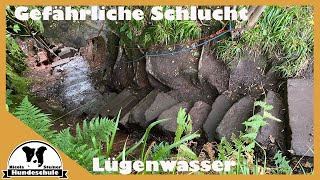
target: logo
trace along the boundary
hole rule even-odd
[[[11,154],[8,160],[8,165],[7,170],[3,171],[4,175],[3,178],[20,177],[50,177],[67,178],[66,173],[68,172],[65,170],[63,170],[63,166],[61,158],[57,151],[50,145],[44,142],[40,141],[32,140],[33,141],[28,141],[21,144],[16,147]]]

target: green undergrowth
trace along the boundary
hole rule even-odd
[[[141,47],[148,47],[154,45],[165,45],[185,42],[191,40],[198,39],[201,35],[201,29],[196,21],[187,21],[167,20],[164,18],[160,20],[154,21],[151,20],[151,16],[147,16],[142,20],[118,21],[107,21],[107,25],[115,32],[121,37],[121,43],[128,47],[136,46],[133,44],[137,44]],[[150,14],[151,6],[146,6],[142,8],[145,14]],[[170,8],[170,6],[163,6],[163,10]],[[127,9],[132,9],[135,7],[128,6]]]
[[[18,103],[22,101],[22,100],[26,95],[30,95],[29,90],[28,92],[31,81],[31,79],[26,78],[22,75],[28,70],[26,62],[26,56],[20,47],[15,38],[29,36],[33,32],[43,33],[44,29],[41,21],[39,20],[35,21],[30,19],[27,21],[20,21],[15,18],[14,14],[15,6],[6,6],[6,84],[7,96],[9,96],[11,100],[11,104],[6,106],[16,107]],[[34,6],[29,6],[32,9],[37,7]]]
[[[20,102],[23,98],[25,96],[28,94],[28,88],[30,83],[30,79],[24,78],[22,74],[27,70],[26,65],[25,58],[26,58],[19,46],[13,37],[8,34],[6,36],[6,88],[8,92],[7,95],[11,97],[10,99],[14,102],[13,103],[9,104],[14,106],[16,102]]]
[[[313,16],[313,7],[309,6],[268,6],[259,19],[256,25],[243,33],[240,37],[236,39],[226,38],[218,42],[216,49],[217,55],[223,60],[228,63],[233,60],[242,57],[243,53],[252,52],[265,54],[268,58],[273,60],[272,64],[285,78],[297,76],[306,66],[311,61],[313,61],[314,23]]]
[[[191,161],[200,159],[190,145],[195,139],[201,136],[196,133],[192,133],[192,121],[190,117],[184,109],[180,109],[176,120],[178,125],[174,139],[171,143],[166,141],[148,143],[148,138],[151,131],[155,126],[171,119],[166,119],[158,120],[149,125],[141,139],[130,147],[124,146],[122,152],[113,152],[113,148],[118,127],[121,111],[115,119],[101,118],[94,118],[90,120],[84,120],[76,125],[76,130],[74,135],[70,133],[70,128],[64,129],[57,133],[53,128],[53,123],[50,115],[42,113],[40,109],[30,103],[26,96],[19,106],[14,110],[10,110],[10,112],[70,157],[83,167],[92,173],[98,173],[92,171],[94,157],[100,159],[100,166],[103,166],[104,160],[113,157],[118,161],[125,160],[139,160],[145,162],[148,160],[158,161],[165,160],[180,160]],[[254,115],[243,123],[246,127],[245,131],[238,136],[233,135],[230,140],[222,138],[214,158],[215,160],[230,161],[236,161],[237,165],[227,172],[220,172],[220,174],[292,174],[292,170],[286,157],[279,151],[274,157],[276,168],[269,169],[266,160],[266,154],[264,154],[264,162],[259,164],[255,152],[256,148],[260,148],[264,151],[255,140],[260,127],[267,125],[265,118],[281,121],[272,116],[269,112],[273,107],[261,101],[257,101],[254,105],[260,107],[264,113]],[[161,169],[157,172],[150,172],[144,171],[138,173],[142,174],[168,174]],[[134,157],[129,155],[135,150],[138,150],[140,155]],[[114,174],[119,172],[104,172],[101,174]],[[180,173],[175,168],[172,174],[176,174]],[[6,102],[11,102],[8,98]],[[111,156],[112,153],[116,155]]]

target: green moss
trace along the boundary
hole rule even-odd
[[[10,97],[13,101],[12,105],[15,106],[16,103],[21,101],[28,93],[28,91],[29,85],[31,81],[28,79],[22,76],[23,72],[25,72],[27,68],[26,67],[25,56],[22,51],[18,44],[16,42],[14,38],[7,34],[6,39],[6,88],[7,90],[11,90]]]

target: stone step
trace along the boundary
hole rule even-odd
[[[170,120],[160,123],[158,126],[163,132],[169,134],[167,135],[172,135],[176,132],[177,126],[177,116],[180,109],[181,108],[186,109],[187,114],[192,106],[193,105],[187,102],[181,102],[173,106],[167,110],[163,111],[158,118],[159,120],[169,118]]]
[[[75,55],[76,49],[69,47],[65,47],[63,48],[62,48],[60,53],[58,53],[58,56],[63,59],[66,58],[71,57]]]
[[[102,107],[100,111],[100,115],[104,117],[117,117],[118,114],[121,108],[121,114],[120,118],[124,117],[138,102],[138,99],[134,96],[132,94],[129,90],[124,90],[113,99],[104,107]]]
[[[222,120],[226,113],[230,108],[233,105],[234,101],[227,97],[227,96],[223,94],[219,96],[218,96],[215,101],[212,105],[211,110],[203,126],[203,130],[204,130],[207,137],[210,142],[216,139],[216,134],[215,136],[216,129]]]
[[[131,112],[130,115],[129,119],[128,119],[130,124],[135,124],[145,128],[149,125],[149,122],[146,121],[145,114],[146,110],[148,109],[155,100],[155,99],[159,92],[158,90],[153,90],[134,107]]]
[[[144,115],[145,115],[146,123],[150,123],[154,120],[159,117],[162,112],[179,103],[178,102],[178,101],[172,97],[165,93],[158,93],[154,101],[146,111]]]
[[[66,59],[61,59],[52,63],[51,66],[52,68],[56,68],[55,67],[63,65],[69,62],[70,62],[71,59],[69,58],[64,58]]]

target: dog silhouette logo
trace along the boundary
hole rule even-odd
[[[32,140],[34,141],[28,141],[21,144],[16,147],[11,154],[8,160],[8,169],[4,171],[3,170],[4,174],[3,178],[20,177],[52,177],[67,178],[66,173],[68,172],[65,170],[63,170],[63,166],[61,158],[57,151],[50,145],[42,141]]]
[[[34,163],[38,165],[38,167],[42,167],[43,165],[43,155],[45,150],[47,150],[47,148],[43,146],[38,147],[40,148],[34,149],[36,148],[30,148],[29,146],[25,146],[21,149],[25,152],[27,161],[29,163]]]

